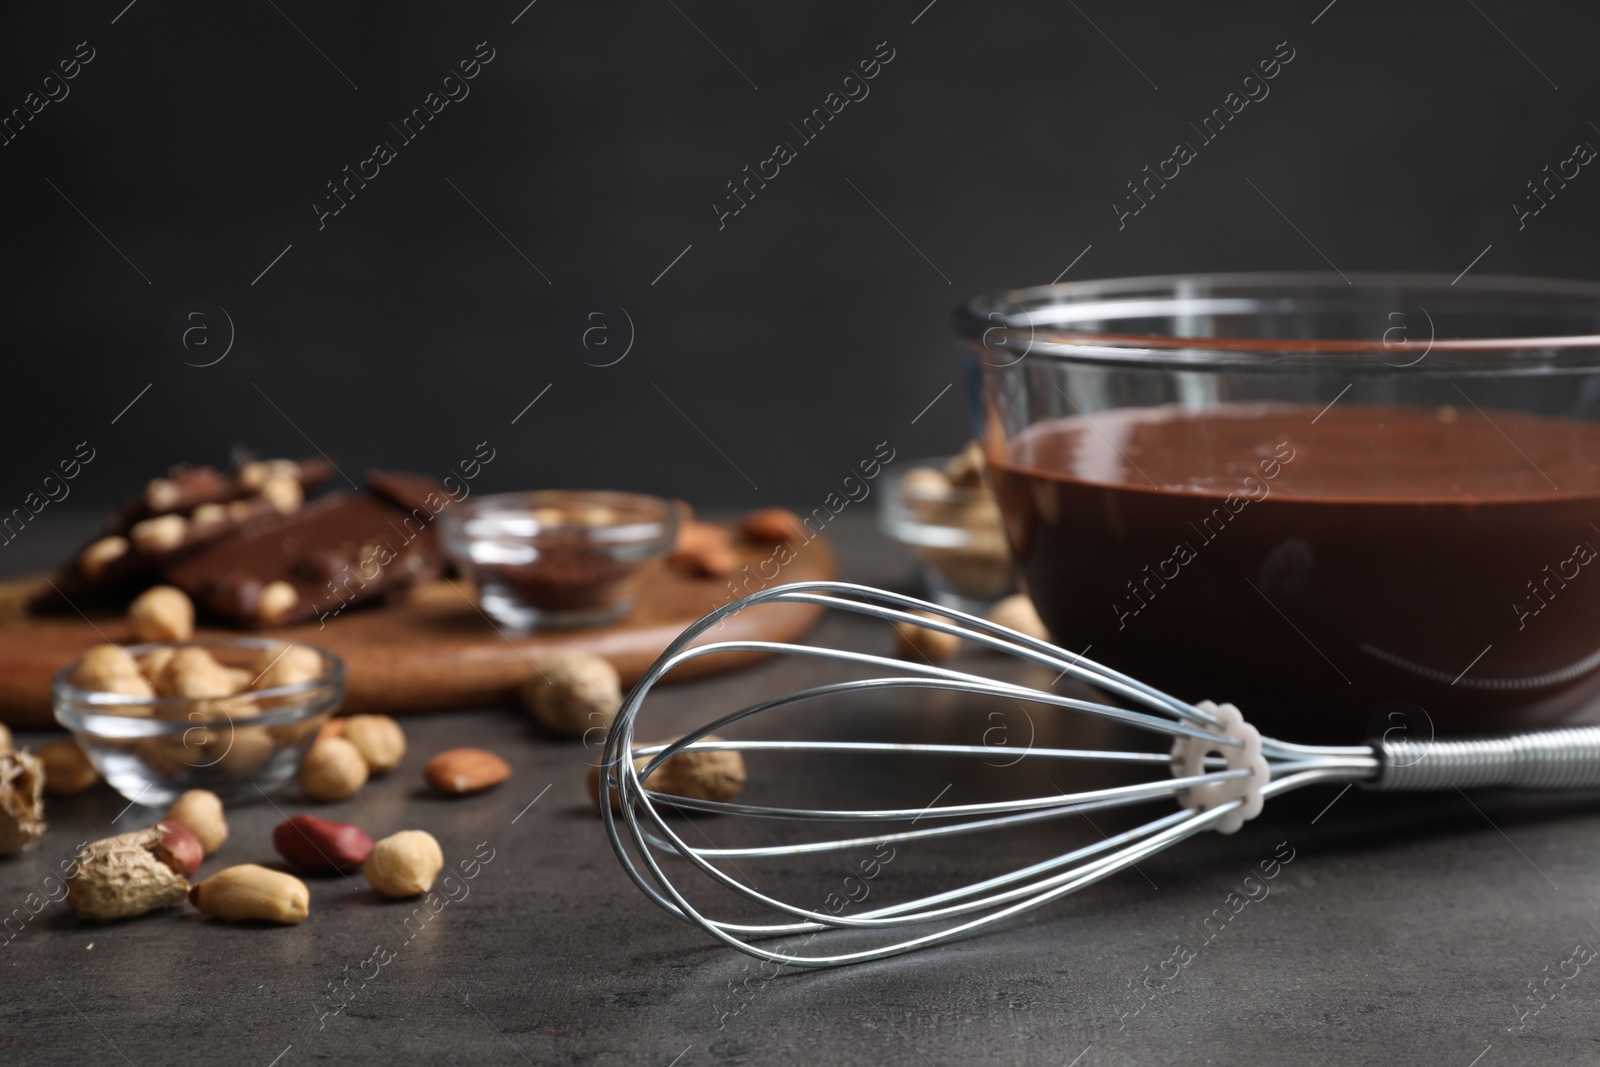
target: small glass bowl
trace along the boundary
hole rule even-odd
[[[480,606],[494,621],[516,632],[598,626],[623,618],[632,609],[645,564],[666,554],[676,542],[678,510],[666,500],[639,494],[597,491],[547,490],[490,495],[446,512],[439,522],[445,549],[457,566],[477,585]]]
[[[316,679],[292,685],[243,692],[230,698],[200,699],[177,696],[145,697],[82,689],[71,681],[76,662],[57,672],[52,683],[54,713],[105,780],[130,802],[162,808],[188,789],[209,789],[227,803],[256,799],[293,779],[319,728],[344,700],[345,672],[341,659],[324,649],[303,645],[320,654],[325,668]],[[134,659],[163,648],[203,647],[225,667],[256,670],[263,651],[294,643],[268,637],[238,637],[174,643],[151,643],[125,647]]]
[[[950,459],[929,459],[887,473],[880,510],[880,527],[886,535],[906,548],[915,573],[930,597],[942,605],[982,615],[995,601],[1016,591],[1015,576],[998,506],[986,485],[968,488],[952,484],[942,473]]]

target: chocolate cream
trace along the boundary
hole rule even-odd
[[[1249,719],[1285,738],[1353,740],[1401,721],[1425,735],[1522,726],[1563,717],[1593,699],[1600,680],[1600,426],[1576,420],[1454,407],[1236,404],[1197,410],[1172,406],[1115,410],[1032,425],[990,459],[990,472],[1020,571],[1057,643],[1189,700],[1233,701]]]

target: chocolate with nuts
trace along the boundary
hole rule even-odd
[[[238,626],[255,627],[309,621],[399,591],[442,572],[442,558],[433,529],[383,500],[340,492],[326,496],[293,514],[259,526],[182,559],[166,569],[166,578],[211,612]]]

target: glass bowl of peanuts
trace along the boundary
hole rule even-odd
[[[670,501],[640,494],[603,491],[547,490],[485,496],[442,514],[440,528],[445,550],[477,587],[480,607],[492,620],[515,632],[600,626],[624,617],[632,608],[647,564],[665,555],[676,542],[678,511]]]
[[[345,670],[339,657],[315,646],[263,637],[240,637],[93,647],[55,674],[52,685],[54,713],[104,779],[128,800],[147,806],[165,806],[188,789],[208,789],[228,802],[260,798],[294,778],[319,729],[344,700]]]
[[[933,600],[941,604],[983,616],[994,602],[1016,591],[1016,579],[997,504],[984,479],[983,457],[974,441],[957,456],[923,461],[891,474],[885,481],[880,514],[881,531],[904,548],[919,582]]]

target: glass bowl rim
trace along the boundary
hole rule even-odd
[[[467,523],[484,516],[484,512],[498,509],[508,513],[529,512],[540,507],[556,506],[558,500],[570,501],[576,498],[583,502],[603,506],[618,505],[656,512],[655,517],[623,520],[604,524],[573,523],[557,527],[542,528],[528,534],[500,533],[498,539],[532,542],[554,533],[569,536],[576,532],[612,531],[611,536],[595,539],[603,543],[669,541],[676,536],[680,508],[674,501],[648,494],[620,490],[542,489],[504,492],[479,497],[441,516],[441,525],[451,539],[480,540],[484,537],[467,530]],[[618,537],[617,532],[636,528],[642,530],[636,537]]]
[[[1211,365],[1299,369],[1325,362],[1392,373],[1433,351],[1467,356],[1521,355],[1519,362],[1494,365],[1499,368],[1577,369],[1600,365],[1600,333],[1392,340],[1386,338],[1238,338],[1116,333],[1102,330],[1071,330],[1063,313],[1080,307],[1081,317],[1103,319],[1108,309],[1142,303],[1168,306],[1158,313],[1172,314],[1185,302],[1204,312],[1204,304],[1243,299],[1278,300],[1394,297],[1396,313],[1421,308],[1430,295],[1469,299],[1576,301],[1589,304],[1600,321],[1600,283],[1581,280],[1504,275],[1459,276],[1425,273],[1238,272],[1153,275],[1090,280],[1002,290],[979,295],[954,309],[954,329],[982,364],[1002,370],[1034,355],[1069,362],[1115,362],[1202,370]],[[1399,354],[1406,362],[1373,361],[1374,354]],[[984,352],[1007,351],[1005,360],[986,359]],[[1459,374],[1464,365],[1457,362],[1442,365]],[[1190,295],[1179,292],[1185,285],[1200,290]]]

